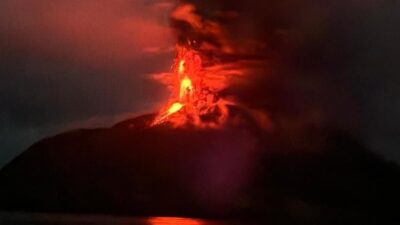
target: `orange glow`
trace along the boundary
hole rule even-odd
[[[148,221],[150,225],[200,225],[204,224],[200,221],[195,219],[184,218],[170,217],[156,217],[152,218],[149,218]]]
[[[162,113],[163,114],[158,115],[158,116],[154,122],[153,120],[153,125],[156,124],[160,124],[164,122],[169,116],[174,114],[179,111],[185,106],[178,102],[175,102],[169,107],[167,111]]]
[[[168,115],[174,114],[175,113],[181,110],[183,106],[181,103],[177,102],[178,103],[174,103],[168,110]]]
[[[215,128],[221,126],[225,121],[228,116],[229,111],[227,107],[231,103],[219,96],[217,92],[225,86],[224,79],[214,79],[219,75],[202,68],[202,60],[198,52],[188,47],[177,46],[177,54],[173,68],[173,72],[165,75],[160,79],[170,87],[172,92],[170,99],[166,105],[159,113],[153,122],[153,126],[165,123],[169,123],[176,127],[188,125],[199,127],[211,127]]]
[[[182,80],[181,82],[180,89],[179,97],[180,101],[184,101],[182,100],[186,97],[191,98],[193,93],[193,89],[192,82],[189,77],[185,76]]]
[[[185,61],[183,60],[181,60],[179,64],[179,69],[178,70],[179,74],[183,74],[185,70],[184,63],[185,65]]]

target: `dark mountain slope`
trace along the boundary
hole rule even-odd
[[[309,151],[303,147],[284,143],[285,138],[278,138],[276,134],[263,134],[250,126],[231,127],[219,130],[173,129],[167,126],[147,127],[153,116],[147,115],[119,123],[111,128],[75,130],[45,139],[35,144],[0,171],[0,210],[15,211],[102,213],[140,215],[170,215],[214,217],[256,218],[274,224],[395,224],[399,221],[397,213],[400,196],[400,174],[398,166],[384,161],[347,136],[336,132],[321,130],[312,133],[305,142],[311,142],[324,138],[324,144],[317,150]]]

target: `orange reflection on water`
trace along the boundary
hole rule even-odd
[[[150,225],[200,225],[204,224],[200,221],[195,219],[186,218],[172,217],[152,217],[154,218],[149,218],[148,221]]]

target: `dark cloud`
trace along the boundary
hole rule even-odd
[[[398,112],[399,106],[398,100],[400,96],[397,90],[399,68],[396,62],[400,50],[399,37],[399,4],[394,1],[373,0],[367,1],[322,1],[316,2],[304,0],[270,1],[204,1],[191,0],[182,2],[171,19],[179,39],[184,43],[188,39],[196,39],[200,51],[207,55],[216,55],[228,62],[247,61],[260,62],[243,70],[247,75],[241,77],[226,92],[239,98],[241,102],[251,107],[265,110],[282,129],[302,133],[307,127],[314,126],[335,128],[348,131],[360,139],[370,147],[390,159],[400,161],[400,155],[397,150],[400,146],[396,138],[400,132]]]

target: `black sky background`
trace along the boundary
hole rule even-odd
[[[68,129],[80,127],[108,126],[124,118],[155,110],[168,95],[163,87],[150,79],[150,73],[168,70],[173,56],[172,48],[174,41],[168,25],[168,13],[175,3],[163,1],[129,0],[106,1],[102,0],[69,1],[53,0],[2,0],[0,4],[0,168],[34,142],[42,138]],[[365,1],[357,0],[313,3],[309,1],[284,1],[287,7],[294,6],[291,10],[293,18],[298,18],[299,23],[294,25],[298,38],[304,38],[305,43],[299,50],[299,57],[312,63],[298,62],[306,68],[339,66],[331,70],[337,72],[334,76],[317,78],[328,87],[339,92],[337,102],[341,102],[341,98],[350,97],[356,113],[349,113],[360,125],[351,132],[370,148],[389,159],[400,163],[400,89],[399,64],[400,42],[400,5],[397,1],[369,0]],[[348,63],[324,63],[338,58],[321,58],[327,45],[331,51],[336,50],[341,53],[336,56],[350,56],[341,60]],[[259,7],[257,1],[236,2],[244,8],[254,9]],[[321,51],[306,51],[315,48],[316,43],[321,43]],[[343,108],[337,111],[345,114],[347,105],[343,103]],[[318,38],[321,31],[328,30],[322,38]],[[318,88],[309,95],[320,95]],[[259,24],[253,24],[256,30],[262,29]],[[341,94],[341,90],[346,90],[346,95]],[[309,79],[315,75],[298,79]],[[335,102],[334,107],[342,107]],[[315,34],[315,41],[310,41]],[[317,70],[304,69],[308,72]]]

